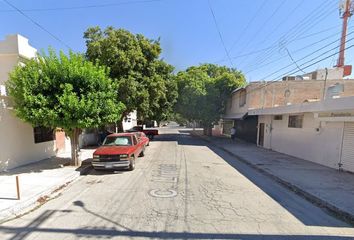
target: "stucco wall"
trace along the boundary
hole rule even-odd
[[[13,111],[8,109],[9,106],[7,97],[0,97],[0,171],[7,170],[18,166],[45,159],[55,155],[55,141],[51,141],[37,144],[34,143],[34,135],[32,126],[23,122],[15,116]],[[36,50],[32,47],[28,45],[28,40],[18,35],[9,35],[5,40],[0,42],[0,84],[4,84],[8,79],[8,74],[18,63],[21,58],[30,58],[35,56]]]
[[[47,142],[35,144],[33,130],[32,126],[23,122],[14,116],[13,115],[12,111],[5,109],[1,105],[0,110],[0,149],[1,147],[0,156],[0,171],[7,170],[18,166],[45,159],[55,155],[54,141]]]
[[[5,84],[6,80],[7,82],[9,72],[17,65],[18,61],[18,57],[15,55],[11,55],[1,56],[0,54],[0,84]]]
[[[343,122],[333,122],[321,123],[314,118],[312,113],[304,113],[303,128],[288,128],[288,121],[289,115],[283,115],[283,120],[272,120],[272,116],[259,116],[259,123],[264,122],[266,127],[264,143],[264,147],[283,153],[321,164],[333,168],[338,168],[338,163],[340,158],[342,131],[344,124]]]

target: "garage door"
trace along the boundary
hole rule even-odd
[[[346,122],[344,125],[344,131],[343,138],[342,151],[341,160],[342,166],[344,170],[354,172],[354,123],[350,122]]]

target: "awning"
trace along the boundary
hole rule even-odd
[[[223,119],[245,119],[243,118],[247,117],[248,113],[247,112],[245,113],[240,113],[232,114],[228,114],[223,116]]]

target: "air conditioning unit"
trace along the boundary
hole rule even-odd
[[[7,95],[6,86],[4,85],[0,85],[0,96],[2,96],[6,97]]]

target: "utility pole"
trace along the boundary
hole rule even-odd
[[[350,72],[351,72],[351,68],[350,66],[346,67],[344,62],[345,58],[345,46],[347,31],[348,18],[353,15],[353,11],[352,0],[343,0],[340,4],[340,10],[341,18],[343,19],[342,28],[342,32],[340,44],[340,49],[339,56],[338,58],[336,67],[340,67],[345,69],[343,70],[346,70],[346,68],[350,68]],[[344,71],[344,76],[347,76],[346,71]],[[347,74],[350,75],[350,74],[351,73]]]

